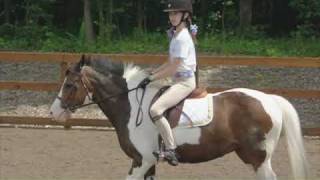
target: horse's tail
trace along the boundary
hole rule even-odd
[[[290,160],[293,173],[295,179],[306,179],[308,175],[308,163],[307,161],[303,143],[303,139],[300,124],[298,113],[290,102],[281,96],[273,95],[274,99],[277,101],[280,106],[282,110],[283,116],[283,130],[284,128],[288,147],[289,157]]]

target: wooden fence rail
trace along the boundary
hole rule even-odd
[[[0,62],[2,61],[14,63],[18,63],[28,61],[32,61],[54,63],[60,63],[60,82],[32,82],[10,81],[0,81],[0,90],[22,90],[45,91],[57,91],[59,88],[64,78],[64,73],[69,63],[73,63],[78,62],[82,54],[72,53],[46,53],[24,52],[8,52],[4,51],[0,53]],[[224,56],[226,57],[218,56],[199,56],[198,58],[200,66],[216,66],[220,65],[227,66],[252,66],[275,67],[288,67],[311,68],[320,68],[320,58],[307,58],[287,57],[283,58],[263,57],[242,57]],[[116,61],[131,62],[138,64],[159,64],[163,62],[168,58],[164,55],[132,54],[89,54],[103,58],[108,58]],[[305,90],[283,89],[258,89],[264,92],[277,94],[288,97],[303,98],[320,98],[320,90]],[[20,117],[0,116],[0,123],[25,124],[45,124],[49,125],[56,124],[47,118],[35,117]],[[99,126],[110,125],[107,121],[80,119],[73,119],[67,122],[70,123],[66,125],[90,125]],[[212,93],[226,89],[224,88],[217,88],[209,87],[208,91]],[[318,132],[320,135],[320,131],[313,130],[313,132]]]
[[[199,56],[199,62],[200,66],[214,66],[221,65],[228,66],[233,65],[274,67],[299,67],[320,68],[320,58],[298,58],[294,57],[288,58],[256,57],[238,57],[204,56]],[[17,63],[27,61],[33,61],[55,63],[60,63],[61,68],[60,73],[60,82],[62,82],[64,78],[64,72],[67,67],[67,64],[77,62],[80,58],[82,54],[64,53],[41,53],[19,52],[0,52],[0,61],[16,62]],[[157,64],[166,60],[167,56],[163,55],[153,55],[119,54],[90,54],[93,56],[99,56],[103,58],[109,58],[113,60],[120,60],[126,62],[131,62],[139,64]],[[11,90],[18,89],[23,90],[46,91],[56,91],[60,85],[59,83],[34,82],[5,81],[7,82],[0,82],[0,89],[7,89]],[[320,98],[320,91],[316,90],[303,90],[281,89],[258,89],[264,92],[270,92],[288,97],[301,98]],[[225,88],[215,88],[209,87],[208,89],[210,93],[216,92],[221,90],[225,90]]]

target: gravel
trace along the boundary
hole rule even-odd
[[[200,76],[200,84],[209,87],[222,87],[226,88],[239,87],[243,87],[256,89],[267,88],[278,88],[297,89],[316,90],[320,90],[320,68],[275,68],[257,67],[235,66],[208,66],[201,67]],[[50,106],[56,96],[57,92],[43,92],[16,90],[2,90],[0,93],[0,115],[35,116],[47,117],[48,115]],[[59,64],[29,62],[21,63],[14,63],[0,62],[0,81],[38,81],[55,82],[59,80]],[[320,127],[320,99],[306,99],[290,98],[290,100],[296,108],[300,116],[303,127]],[[84,118],[105,118],[102,112],[95,106],[91,106],[77,111],[73,116]]]

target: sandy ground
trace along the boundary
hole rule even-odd
[[[131,163],[129,158],[123,153],[119,146],[116,135],[114,131],[80,130],[38,129],[12,128],[1,128],[0,129],[0,180],[15,179],[88,179],[92,180],[109,179],[125,179]],[[253,169],[241,162],[235,154],[232,153],[221,158],[206,163],[194,164],[182,164],[177,167],[172,167],[164,163],[159,163],[157,170],[157,179],[254,179]],[[290,168],[284,139],[282,138],[273,158],[273,166],[274,170],[278,175],[279,179],[290,179]],[[315,138],[305,137],[306,150],[311,164],[312,179],[320,179],[320,138]]]

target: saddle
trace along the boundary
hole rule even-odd
[[[167,119],[172,129],[178,125],[180,118],[180,117],[183,112],[183,106],[186,99],[196,99],[206,97],[208,93],[206,89],[207,88],[197,88],[191,92],[187,97],[182,100],[176,105],[170,108],[164,112],[164,115]],[[171,87],[169,86],[164,86],[158,91],[152,100],[150,105],[149,109],[150,111],[150,108],[163,93]]]

